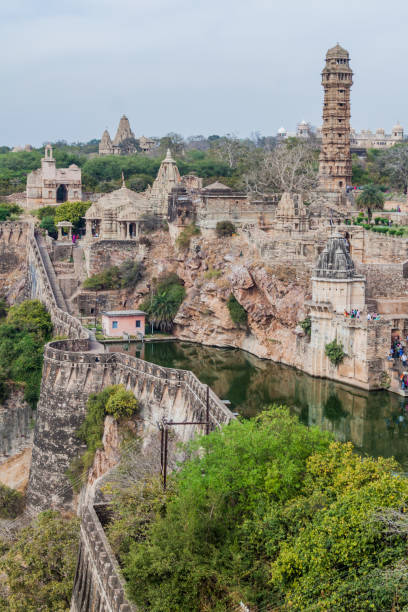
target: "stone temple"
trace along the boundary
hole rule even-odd
[[[323,119],[322,132],[322,145],[319,160],[319,176],[321,189],[329,192],[344,191],[348,185],[351,185],[352,171],[350,147],[350,92],[353,74],[349,64],[349,53],[338,44],[336,46],[328,50],[326,56],[326,64],[322,72],[322,83],[324,90]]]
[[[56,161],[53,157],[52,145],[48,144],[45,148],[45,154],[41,161],[41,168],[29,173],[27,177],[27,185],[26,204],[28,209],[49,205],[57,205],[66,201],[80,201],[82,197],[81,170],[76,164],[72,164],[67,168],[56,168]]]
[[[120,120],[118,128],[114,139],[112,140],[107,128],[103,133],[99,146],[99,156],[114,155],[130,155],[137,152],[137,142],[135,138],[135,135],[131,129],[129,120],[124,114]],[[139,140],[139,147],[142,152],[148,152],[155,146],[155,141],[144,136],[141,136]]]

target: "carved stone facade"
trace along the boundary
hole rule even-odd
[[[326,58],[326,64],[322,72],[322,83],[324,90],[322,145],[319,160],[319,180],[320,188],[329,192],[344,191],[348,185],[351,185],[352,172],[350,146],[350,91],[353,73],[349,65],[349,53],[338,44],[327,51]]]
[[[172,156],[169,148],[167,151],[166,157],[161,164],[156,178],[152,186],[146,190],[146,194],[152,205],[153,213],[166,216],[168,207],[168,198],[173,188],[179,186],[181,183],[181,177],[176,163]]]
[[[82,200],[81,170],[77,165],[72,164],[67,168],[56,168],[56,161],[53,157],[52,147],[49,143],[45,148],[45,154],[41,161],[41,168],[28,174],[27,179],[27,191],[26,202],[27,208],[31,209],[47,205],[57,205],[66,201],[78,201]]]

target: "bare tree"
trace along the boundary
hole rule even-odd
[[[247,141],[243,141],[239,139],[233,134],[228,134],[211,142],[211,150],[216,158],[228,164],[229,167],[233,169],[246,162],[248,157],[249,151],[254,147],[254,143],[250,143]]]
[[[248,192],[256,194],[264,194],[270,192],[283,192],[307,194],[317,187],[317,168],[316,151],[308,143],[284,144],[275,147],[272,151],[258,151],[252,157],[249,171],[244,176],[244,181]]]
[[[376,162],[380,175],[385,174],[389,176],[392,186],[399,189],[403,189],[405,195],[408,191],[408,146],[404,144],[396,145],[381,155]]]

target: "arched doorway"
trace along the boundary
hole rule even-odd
[[[56,197],[57,204],[58,203],[62,203],[67,201],[68,197],[68,191],[66,185],[60,184],[57,190]]]

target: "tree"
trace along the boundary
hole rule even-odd
[[[374,185],[367,185],[357,197],[356,202],[359,208],[366,209],[369,219],[371,219],[371,209],[382,209],[384,205],[384,196],[382,192]]]
[[[408,148],[407,144],[399,144],[392,147],[392,148],[382,153],[377,162],[380,172],[388,175],[392,186],[398,189],[402,189],[405,194],[408,192]]]
[[[156,329],[167,332],[172,331],[174,319],[185,296],[185,291],[182,280],[174,273],[170,273],[161,277],[156,286],[146,298],[140,306],[148,315],[149,321]]]
[[[230,294],[227,304],[228,309],[232,320],[235,324],[240,325],[247,325],[247,312],[243,307],[238,301],[233,294]]]
[[[230,236],[235,233],[236,229],[234,225],[234,224],[229,221],[219,221],[216,225],[216,233],[218,237],[221,237]]]
[[[211,151],[214,156],[223,162],[227,163],[229,168],[235,169],[242,165],[247,161],[249,152],[252,147],[247,143],[245,143],[237,138],[234,134],[228,134],[220,138],[215,138],[211,140]]]
[[[40,228],[44,229],[47,231],[48,235],[55,239],[57,238],[58,234],[55,224],[53,216],[47,216],[42,218],[42,220],[40,224]]]
[[[41,341],[46,341],[51,337],[52,329],[52,325],[51,318],[44,305],[38,299],[24,301],[20,304],[12,306],[9,310],[7,317],[7,323],[21,330],[31,333]]]
[[[308,194],[316,188],[318,180],[316,150],[308,143],[289,142],[280,144],[270,151],[258,151],[256,157],[252,158],[249,170],[244,175],[244,181],[248,192],[256,194],[264,194],[270,192],[280,193],[284,192]]]
[[[48,511],[40,514],[31,526],[23,529],[18,533],[17,538],[0,560],[0,568],[4,575],[6,584],[8,590],[7,601],[0,602],[0,608],[14,612],[24,611],[33,612],[40,610],[47,612],[61,612],[69,610],[76,564],[79,536],[79,520],[75,518],[63,518],[58,512]]]
[[[57,207],[55,215],[55,224],[62,221],[67,221],[72,223],[74,232],[77,231],[85,226],[85,222],[84,217],[86,212],[91,205],[91,202],[82,202],[65,202]]]
[[[166,153],[168,148],[171,150],[172,155],[176,156],[182,154],[184,149],[184,141],[183,137],[179,134],[171,132],[165,136],[160,139],[160,143],[158,151],[159,155],[163,158]]]

